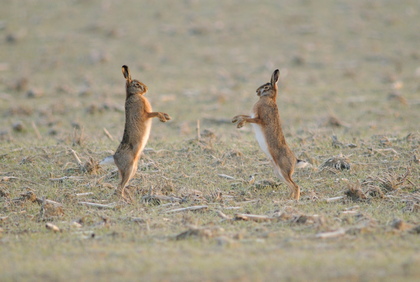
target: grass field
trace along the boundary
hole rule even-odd
[[[122,280],[157,281],[418,281],[420,277],[420,126],[420,2],[412,0],[392,1],[199,1],[96,1],[21,1],[3,0],[0,12],[0,281],[111,281]],[[280,92],[277,100],[287,141],[297,156],[310,162],[311,166],[295,172],[294,178],[302,190],[301,201],[289,200],[287,187],[276,179],[249,126],[239,130],[230,121],[234,115],[248,113],[257,99],[255,89],[267,81],[275,68],[280,69]],[[168,113],[173,118],[168,124],[154,120],[151,135],[137,172],[128,189],[136,200],[130,205],[122,203],[113,193],[119,181],[115,166],[98,166],[98,162],[115,151],[122,137],[124,122],[125,81],[121,73],[123,63],[130,67],[133,77],[149,86],[148,97],[155,110]],[[197,137],[197,120],[200,124],[200,138]],[[341,164],[349,164],[351,169],[341,169]]]

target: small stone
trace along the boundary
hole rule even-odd
[[[23,122],[19,121],[15,123],[12,126],[13,130],[17,132],[21,132],[24,131],[25,128]]]

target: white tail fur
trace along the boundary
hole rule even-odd
[[[112,155],[110,156],[109,156],[103,159],[99,164],[100,165],[115,165],[114,158],[114,156]]]
[[[301,160],[297,160],[297,162],[295,168],[302,169],[300,168],[304,168],[310,165],[307,161]]]

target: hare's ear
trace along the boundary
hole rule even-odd
[[[122,67],[122,72],[127,81],[131,81],[131,76],[128,66],[124,65]]]
[[[277,68],[273,73],[271,79],[271,84],[274,88],[274,85],[276,88],[277,84],[277,83],[279,79],[279,71]]]

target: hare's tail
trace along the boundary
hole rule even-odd
[[[296,168],[304,168],[308,166],[309,164],[307,161],[301,160],[298,159],[296,163]]]
[[[114,159],[114,155],[110,155],[112,156],[109,156],[103,159],[99,164],[102,165],[115,165]]]

